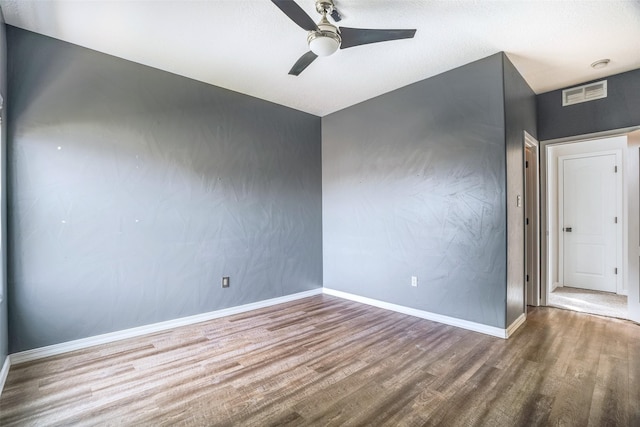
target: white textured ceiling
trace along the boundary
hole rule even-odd
[[[291,21],[268,0],[0,0],[0,6],[8,24],[130,60],[322,116],[381,94],[504,50],[536,94],[640,67],[640,1],[574,1],[390,0],[335,0],[344,17],[340,25],[365,28],[417,28],[416,38],[356,47],[339,51],[331,57],[319,58],[297,78],[286,73],[306,50],[306,32]],[[314,0],[295,0],[316,21],[320,18],[314,8]],[[600,58],[611,58],[611,63],[604,70],[594,70],[589,65]]]

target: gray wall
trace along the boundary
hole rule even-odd
[[[321,174],[321,120],[317,117],[58,41],[8,26],[9,68],[9,241],[10,351],[15,352],[322,287]],[[222,275],[231,276],[231,288],[222,290],[220,285]]]
[[[507,195],[507,273],[506,326],[512,324],[526,309],[524,274],[525,269],[524,248],[525,243],[524,178],[524,130],[536,138],[536,98],[535,94],[507,57],[504,55],[504,98],[506,151]],[[522,203],[520,207],[516,206],[518,195],[522,196]]]
[[[497,54],[487,58],[372,99],[325,117],[322,123],[324,285],[329,288],[501,328],[505,327],[506,277],[506,193],[505,120],[502,77],[503,55]],[[410,287],[411,275],[419,276],[418,288]]]
[[[539,140],[547,140],[588,134],[610,130],[627,128],[640,124],[640,69],[607,77],[608,98],[562,107],[562,89],[537,95],[538,122]]]
[[[7,249],[6,204],[6,142],[7,138],[6,125],[6,113],[7,109],[6,105],[7,95],[7,48],[4,18],[0,9],[0,93],[3,97],[5,101],[5,106],[1,112],[0,147],[0,261],[0,293],[1,297],[0,308],[0,369],[1,369],[9,352],[8,319],[7,284],[7,277],[6,273],[7,269]]]

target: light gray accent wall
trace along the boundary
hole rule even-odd
[[[506,154],[507,186],[507,274],[506,326],[511,325],[526,310],[525,285],[525,234],[524,147],[524,130],[536,138],[536,99],[535,94],[507,57],[503,55],[504,97]],[[517,196],[521,196],[521,207],[517,206]]]
[[[0,369],[1,369],[9,352],[8,319],[7,284],[7,251],[6,196],[6,148],[7,134],[6,130],[7,116],[7,108],[6,104],[7,96],[7,52],[6,33],[4,17],[0,9],[0,93],[4,99],[5,104],[1,111],[0,148],[0,301]]]
[[[9,288],[11,352],[15,352],[318,288],[322,286],[321,177],[321,119],[314,116],[8,26],[9,64],[9,196],[10,253]],[[221,289],[221,276],[230,276],[231,288]]]
[[[324,286],[337,290],[497,327],[505,327],[506,275],[506,219],[505,118],[503,104],[502,53],[484,59],[383,95],[324,117],[322,123],[323,222]],[[418,287],[410,287],[411,275],[418,276]]]

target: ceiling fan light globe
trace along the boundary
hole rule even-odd
[[[335,38],[323,35],[319,35],[309,40],[309,47],[312,52],[319,56],[328,56],[336,52],[340,46],[340,42],[337,40]]]

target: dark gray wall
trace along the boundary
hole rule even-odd
[[[507,277],[506,326],[512,324],[526,309],[524,274],[525,270],[525,257],[524,170],[524,130],[536,138],[536,98],[535,94],[507,57],[503,56],[504,96],[506,155],[507,193]],[[517,205],[517,196],[522,196],[521,207]]]
[[[6,125],[7,108],[5,103],[5,106],[1,111],[0,134],[0,271],[0,315],[0,369],[2,368],[9,350],[8,323],[7,280],[7,251],[6,238],[7,234],[6,221],[6,142],[7,138]],[[0,9],[0,93],[6,102],[7,98],[7,48],[4,18]]]
[[[640,69],[635,70],[595,80],[596,81],[607,80],[608,92],[608,98],[562,107],[562,89],[537,95],[538,123],[539,140],[547,140],[587,134],[636,126],[640,124]]]
[[[326,287],[389,302],[497,327],[505,328],[506,274],[506,251],[505,117],[503,105],[502,53],[411,85],[324,117],[322,122],[324,283]],[[410,287],[411,275],[419,276],[418,288]]]
[[[99,53],[8,26],[9,68],[9,241],[10,351],[15,352],[322,287],[321,182],[321,120],[314,116]],[[220,284],[223,274],[231,277],[231,288],[223,290]]]

